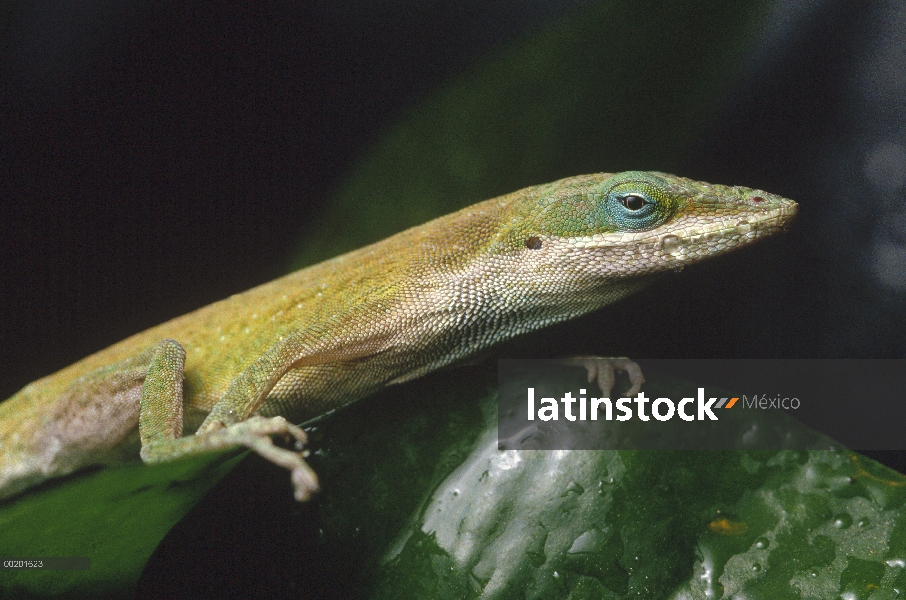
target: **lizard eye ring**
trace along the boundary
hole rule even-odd
[[[654,180],[632,180],[620,181],[611,187],[603,203],[608,219],[619,231],[644,231],[657,227],[670,217],[676,208],[676,199],[667,192],[665,186]]]

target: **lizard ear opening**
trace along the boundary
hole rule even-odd
[[[538,250],[542,248],[542,242],[540,238],[536,236],[531,236],[526,239],[525,244],[526,247],[532,250]]]

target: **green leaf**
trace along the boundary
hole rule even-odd
[[[894,598],[902,586],[906,569],[906,478],[849,451],[501,451],[497,449],[496,402],[492,395],[480,403],[487,418],[468,457],[433,486],[383,556],[373,598],[831,598],[847,592],[854,598]],[[682,382],[651,382],[652,394],[680,395]],[[785,433],[794,438],[810,439],[813,433],[790,419]],[[461,405],[435,418],[453,418]]]
[[[90,558],[90,570],[19,570],[7,569],[0,571],[0,588],[19,597],[67,596],[84,598],[130,596],[141,571],[154,548],[176,522],[184,516],[239,459],[235,451],[192,458],[152,467],[140,464],[79,473],[64,479],[52,481],[33,491],[0,504],[0,556],[7,558],[86,557]]]

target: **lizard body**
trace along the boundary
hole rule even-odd
[[[0,499],[40,482],[92,464],[111,462],[140,451],[145,462],[159,462],[215,448],[245,445],[291,470],[297,498],[306,499],[317,487],[316,478],[297,452],[272,446],[269,435],[283,433],[305,442],[302,430],[284,421],[303,422],[383,388],[461,361],[505,339],[595,310],[641,289],[659,274],[729,251],[786,228],[798,209],[794,202],[757,190],[700,183],[662,173],[630,172],[572,177],[488,200],[210,305],[133,336],[31,384],[0,405]]]

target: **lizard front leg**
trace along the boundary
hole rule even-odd
[[[175,340],[165,340],[155,348],[142,391],[139,427],[142,445],[141,458],[148,464],[164,462],[181,457],[234,446],[245,446],[274,463],[290,470],[296,500],[307,500],[318,488],[317,476],[304,459],[301,450],[307,440],[305,431],[280,416],[269,418],[253,415],[276,384],[289,370],[302,366],[322,364],[328,359],[301,335],[296,335],[276,344],[242,372],[231,384],[223,396],[213,408],[195,434],[182,437],[183,375],[185,351]],[[275,435],[295,440],[296,451],[276,447],[270,438]]]

